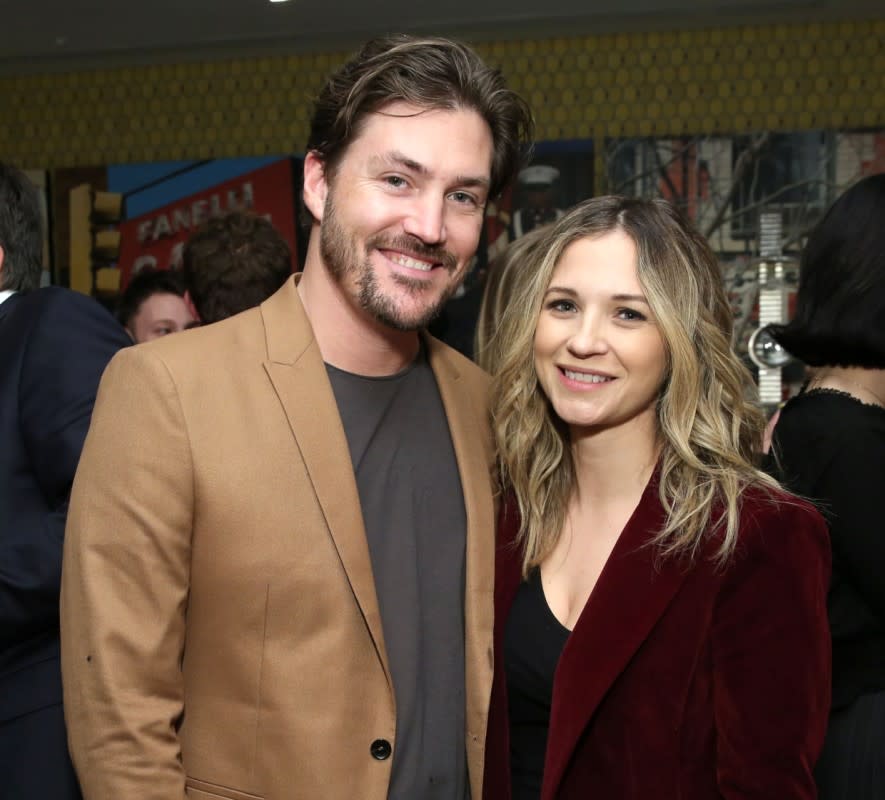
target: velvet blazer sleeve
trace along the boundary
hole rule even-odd
[[[739,549],[722,581],[714,606],[711,633],[715,722],[717,742],[717,781],[722,798],[816,798],[812,770],[821,750],[829,714],[831,653],[826,601],[830,570],[828,533],[821,517],[806,504],[788,500],[773,506],[762,501],[745,507]]]

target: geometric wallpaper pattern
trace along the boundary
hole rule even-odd
[[[857,21],[771,25],[494,41],[473,41],[474,46],[528,99],[536,115],[538,140],[681,134],[731,133],[755,130],[885,127],[885,19]],[[0,159],[33,168],[303,152],[312,99],[327,74],[347,56],[345,52],[263,57],[0,77]]]

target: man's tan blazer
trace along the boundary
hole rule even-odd
[[[72,754],[86,800],[173,800],[177,798],[385,800],[393,758],[378,760],[377,739],[396,745],[395,706],[370,560],[348,446],[322,359],[292,279],[266,303],[229,320],[125,350],[105,372],[73,490],[65,541],[62,594],[62,657],[65,708]],[[458,354],[428,336],[429,358],[448,418],[466,505],[466,740],[471,796],[479,799],[491,678],[494,540],[485,374]]]

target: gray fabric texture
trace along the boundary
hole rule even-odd
[[[465,676],[464,609],[466,518],[460,478],[445,413],[433,373],[422,350],[417,360],[400,374],[379,378],[354,375],[326,365],[346,434],[357,482],[396,699],[397,730],[389,800],[463,800],[469,796],[465,749]]]

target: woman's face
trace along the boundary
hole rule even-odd
[[[656,401],[665,377],[667,362],[665,345],[638,278],[636,245],[624,231],[616,230],[601,236],[577,240],[564,249],[543,299],[534,340],[535,368],[541,385],[556,413],[573,430],[592,430],[644,423],[654,430]]]

